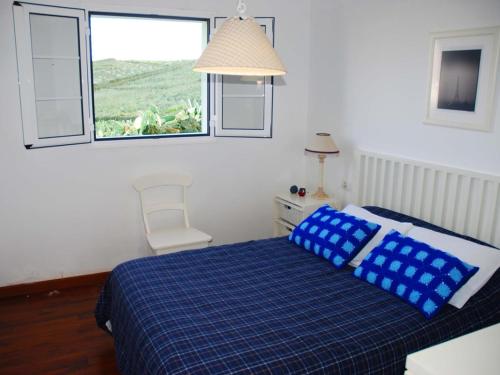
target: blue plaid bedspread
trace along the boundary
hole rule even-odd
[[[285,237],[215,247],[129,261],[114,268],[100,295],[95,312],[98,325],[104,329],[107,321],[111,321],[118,365],[122,374],[302,374],[306,373],[351,374],[403,374],[406,354],[492,324],[500,322],[500,271],[460,310],[448,305],[433,319],[427,320],[415,309],[392,295],[357,279],[351,275],[352,269],[337,270],[326,261],[290,243]]]

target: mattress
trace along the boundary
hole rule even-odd
[[[378,374],[382,373],[403,374],[406,355],[424,348],[493,324],[500,322],[500,271],[460,310],[448,305],[433,319],[427,320],[414,308],[392,295],[353,277],[351,268],[337,270],[327,261],[290,243],[285,237],[214,247],[134,260],[121,264],[114,269],[101,292],[95,312],[98,325],[105,330],[107,321],[111,323],[118,366],[122,374],[246,374],[273,373],[277,374],[306,373]],[[402,221],[410,219],[401,214],[380,211],[375,212]]]

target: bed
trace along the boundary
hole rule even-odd
[[[230,374],[289,373],[404,374],[406,354],[500,322],[500,269],[489,281],[461,310],[448,305],[433,319],[427,320],[415,309],[394,296],[353,277],[351,267],[337,270],[328,262],[290,243],[286,237],[281,237],[133,260],[122,264],[113,270],[100,295],[95,312],[98,325],[104,329],[111,328],[115,344],[117,363],[122,374]],[[380,207],[367,207],[378,215],[449,233],[446,229]]]

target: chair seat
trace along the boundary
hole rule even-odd
[[[195,248],[198,244],[202,247],[207,246],[212,239],[211,236],[201,231],[194,228],[173,228],[169,229],[164,229],[155,231],[147,234],[147,239],[152,249],[156,252],[160,250],[164,250],[177,249],[181,250],[189,248]]]

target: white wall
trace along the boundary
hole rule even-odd
[[[5,285],[108,270],[125,260],[150,254],[145,242],[137,195],[130,185],[133,179],[144,174],[172,169],[192,173],[195,182],[190,191],[190,216],[193,225],[213,235],[217,244],[269,237],[272,231],[272,199],[275,192],[285,189],[293,182],[301,179],[307,112],[309,62],[309,1],[255,0],[247,2],[249,15],[276,16],[275,40],[277,49],[290,73],[275,89],[273,139],[217,139],[213,142],[177,144],[136,146],[133,141],[123,142],[122,147],[83,145],[31,150],[26,150],[23,145],[17,82],[11,0],[0,0],[0,125],[1,129],[0,146],[0,286]],[[220,17],[235,14],[235,0],[192,0],[136,1],[107,1],[125,11],[134,4],[159,9],[181,9],[212,12]],[[56,4],[70,6],[87,6],[90,2],[62,0]]]
[[[430,45],[430,32],[500,25],[500,0],[356,0],[313,0],[311,12],[311,65],[309,117],[309,133],[319,130],[331,131],[342,152],[341,158],[326,160],[327,188],[336,192],[338,198],[349,200],[349,195],[340,188],[344,179],[349,180],[352,168],[352,151],[356,147],[500,175],[500,84],[497,83],[496,111],[492,132],[481,132],[425,125],[423,124],[428,76]],[[309,160],[307,167],[310,185],[315,185],[317,176],[317,162]]]

